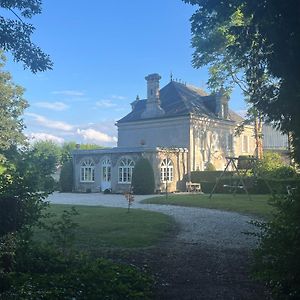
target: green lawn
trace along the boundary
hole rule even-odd
[[[76,231],[76,236],[75,245],[77,249],[86,250],[90,252],[94,252],[103,247],[118,247],[123,248],[146,247],[151,246],[157,243],[168,235],[170,231],[174,228],[175,224],[172,218],[166,215],[159,213],[140,210],[132,208],[128,214],[127,209],[119,208],[112,208],[96,206],[74,206],[80,214],[72,219],[80,225]],[[69,205],[51,205],[49,211],[59,214],[61,214],[63,210],[72,207]],[[47,238],[46,233],[39,231],[36,235],[38,239]]]
[[[235,197],[231,194],[214,194],[210,200],[208,194],[184,194],[182,195],[168,195],[168,198],[162,197],[156,197],[148,199],[141,201],[144,203],[172,205],[191,207],[197,207],[214,209],[237,212],[248,215],[251,215],[265,218],[269,218],[275,210],[273,206],[269,204],[270,195],[251,195],[251,199],[250,201],[247,195],[243,195],[237,194]]]

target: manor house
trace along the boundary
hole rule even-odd
[[[234,135],[235,127],[244,120],[229,108],[229,98],[225,96],[222,90],[218,93],[209,95],[199,88],[172,80],[160,90],[159,85],[160,75],[155,73],[145,77],[147,84],[147,99],[137,99],[131,103],[132,110],[116,123],[118,130],[118,144],[116,148],[93,150],[82,150],[78,149],[73,152],[74,191],[81,192],[91,191],[96,192],[108,189],[116,193],[127,191],[130,187],[132,174],[135,164],[139,158],[143,157],[149,159],[155,173],[155,191],[164,191],[167,187],[169,191],[176,191],[185,190],[185,182],[189,180],[191,171],[204,170],[207,164],[212,163],[219,171],[225,167],[225,156],[253,155],[255,150],[255,143],[252,126],[246,126],[242,134],[238,136]]]

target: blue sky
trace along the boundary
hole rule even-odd
[[[63,1],[43,0],[43,14],[33,17],[31,22],[36,28],[33,41],[49,54],[54,63],[53,70],[34,75],[28,70],[24,70],[21,64],[13,63],[10,56],[6,68],[12,74],[15,82],[26,88],[25,97],[31,106],[25,112],[26,134],[37,139],[52,139],[58,142],[72,141],[110,146],[116,145],[117,130],[114,123],[130,111],[130,104],[138,94],[142,98],[146,98],[146,82],[144,78],[147,74],[158,73],[162,76],[161,87],[169,83],[171,71],[174,77],[191,84],[205,88],[208,75],[206,69],[198,70],[192,68],[191,61],[193,50],[190,45],[190,18],[195,8],[178,0],[161,0],[75,1],[67,0]],[[246,108],[238,89],[232,96],[230,104],[233,109],[239,112]]]

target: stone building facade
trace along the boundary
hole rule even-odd
[[[150,74],[145,78],[147,82],[147,99],[141,100],[137,98],[132,104],[132,111],[117,122],[118,132],[118,143],[117,148],[96,150],[77,150],[73,152],[74,182],[74,191],[90,191],[94,192],[111,188],[112,192],[123,192],[128,190],[130,186],[132,173],[135,164],[140,157],[148,158],[153,167],[155,178],[155,190],[164,191],[167,185],[168,191],[176,191],[185,190],[185,183],[189,178],[191,171],[204,170],[207,164],[211,163],[218,169],[223,169],[226,162],[225,156],[253,155],[255,151],[255,143],[252,126],[246,126],[241,136],[235,136],[234,131],[237,125],[244,120],[228,108],[229,101],[222,90],[216,95],[209,95],[198,88],[174,81],[170,82],[160,90],[159,85],[160,76],[156,74]]]

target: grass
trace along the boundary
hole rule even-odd
[[[174,222],[172,218],[166,215],[159,213],[133,209],[127,214],[127,209],[121,208],[112,208],[96,206],[74,206],[79,213],[79,215],[72,218],[79,226],[76,231],[75,247],[80,250],[94,252],[103,247],[115,248],[114,247],[126,248],[147,247],[156,244],[168,235],[168,234],[174,227]],[[70,205],[51,205],[49,211],[60,215],[65,209],[70,209]],[[39,230],[36,234],[37,239],[42,239],[47,238],[46,232]]]
[[[156,197],[148,199],[142,201],[143,203],[152,204],[158,204],[173,205],[189,207],[197,207],[213,209],[236,212],[243,214],[259,217],[265,218],[269,218],[276,209],[270,203],[270,195],[251,195],[251,200],[249,200],[248,195],[238,194],[235,197],[231,194],[214,194],[210,200],[208,194],[183,194],[181,195],[168,195],[168,198],[162,197]]]

